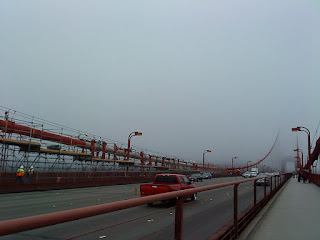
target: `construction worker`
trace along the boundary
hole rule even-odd
[[[35,174],[34,169],[34,168],[32,165],[28,171],[28,175],[29,183],[32,183],[33,182],[34,172]]]
[[[24,168],[23,166],[19,166],[21,167],[17,170],[16,174],[18,181],[19,184],[22,184],[22,178],[23,178],[25,173]]]

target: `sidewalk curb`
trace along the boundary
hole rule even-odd
[[[258,229],[261,225],[264,219],[267,215],[277,199],[282,192],[283,190],[292,178],[290,178],[275,195],[266,205],[257,215],[245,229],[239,236],[236,240],[253,240],[255,234]]]

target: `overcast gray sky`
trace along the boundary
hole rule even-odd
[[[293,150],[296,144],[296,134],[291,132],[291,128],[300,125],[308,127],[314,136],[320,119],[319,105],[320,101],[320,3],[316,1],[295,0],[227,1],[132,1],[126,0],[104,1],[27,1],[1,0],[0,8],[0,105],[58,123],[126,143],[130,131],[142,131],[144,136],[133,138],[133,145],[187,159],[201,161],[204,149],[211,149],[212,153],[205,154],[209,163],[230,163],[232,157],[237,156],[239,163],[259,160],[268,152],[279,131],[279,140],[271,161],[274,165],[282,157],[294,157]],[[299,133],[300,146],[306,151],[306,134]]]

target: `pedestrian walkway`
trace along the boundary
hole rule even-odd
[[[274,198],[248,227],[238,238],[240,240],[276,240],[281,239],[300,240],[304,239],[309,240],[320,240],[320,188],[314,184],[299,182],[298,183],[297,178],[291,178],[280,193],[274,197]]]

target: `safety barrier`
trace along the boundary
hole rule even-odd
[[[238,236],[245,228],[255,217],[259,212],[268,202],[276,193],[287,181],[291,176],[291,174],[284,174],[282,175],[278,175],[270,178],[271,183],[270,184],[270,191],[267,195],[267,187],[268,186],[264,185],[264,196],[261,201],[257,202],[256,193],[256,183],[258,179],[254,179],[254,202],[252,206],[251,206],[241,214],[238,214],[237,208],[238,204],[237,197],[237,189],[239,184],[235,184],[234,189],[234,219],[228,223],[219,231],[210,238],[210,240],[227,240],[236,239]]]
[[[197,188],[167,193],[121,201],[86,207],[64,211],[10,220],[0,222],[0,236],[16,233],[20,232],[67,222],[103,214],[134,207],[158,201],[165,200],[176,199],[175,212],[175,239],[183,239],[183,213],[184,199],[192,194],[219,188],[223,188],[229,186],[234,186],[234,194],[233,198],[234,206],[234,216],[232,221],[227,224],[219,231],[209,239],[235,239],[238,235],[249,223],[256,215],[261,208],[265,205],[285,182],[290,178],[291,174],[285,174],[271,177],[270,191],[267,195],[267,186],[264,184],[264,196],[262,200],[258,202],[257,199],[257,192],[256,187],[258,178],[206,186]],[[246,182],[254,182],[254,188],[253,205],[244,212],[239,214],[238,211],[238,189],[239,185]]]
[[[151,182],[155,175],[159,173],[158,171],[82,171],[84,172],[68,171],[51,172],[45,171],[41,172],[37,171],[31,182],[26,173],[22,180],[22,184],[19,184],[16,176],[16,172],[0,172],[0,193],[23,191],[59,189],[82,187],[97,186],[105,185],[124,184],[146,182]],[[180,173],[188,176],[193,171],[181,171],[177,170],[173,173]],[[226,177],[217,174],[213,177]]]
[[[25,174],[22,180],[22,184],[18,184],[17,178],[15,172],[0,172],[0,192],[6,192],[25,191],[51,189],[59,189],[80,187],[97,186],[104,185],[123,184],[144,182],[148,182],[152,181],[157,172],[151,171],[135,172],[131,171],[125,172],[127,171],[91,172],[85,171],[87,172],[36,172],[32,180]]]
[[[320,175],[318,174],[310,174],[308,177],[309,181],[315,184],[319,187],[320,187]]]

